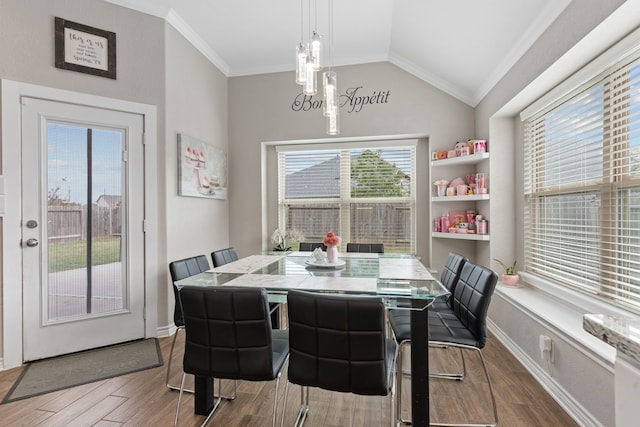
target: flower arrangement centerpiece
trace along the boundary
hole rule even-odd
[[[324,245],[328,248],[326,250],[327,258],[328,262],[332,263],[336,263],[338,261],[337,252],[337,245],[339,245],[342,239],[334,233],[335,232],[328,232],[323,241]]]
[[[272,235],[271,239],[276,245],[273,250],[276,251],[290,251],[293,249],[288,245],[291,243],[295,243],[299,242],[303,240],[303,235],[299,231],[295,230],[286,230],[281,228],[277,228]]]

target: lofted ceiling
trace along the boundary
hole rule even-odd
[[[331,62],[335,66],[388,61],[468,104],[475,106],[557,17],[572,0],[333,0],[333,51]],[[329,0],[104,0],[109,2],[163,18],[180,32],[228,77],[293,70],[295,45],[301,40],[301,31],[308,40],[309,20],[327,42],[329,33]]]

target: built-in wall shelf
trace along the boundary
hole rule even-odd
[[[476,153],[471,155],[454,157],[445,159],[437,160],[433,160],[431,163],[432,167],[461,165],[477,163],[481,161],[489,158],[489,154],[487,151],[482,153]]]
[[[481,224],[490,228],[490,218],[488,216],[490,212],[490,186],[486,186],[488,194],[472,194],[445,196],[438,196],[437,189],[434,184],[430,191],[430,218],[433,224],[429,235],[432,243],[438,241],[435,250],[445,252],[452,250],[468,251],[472,253],[476,251],[475,247],[485,247],[490,241],[490,235],[486,234],[456,233],[450,233],[442,229],[442,224],[436,224],[436,219],[442,218],[443,214],[454,212],[472,210],[481,215],[489,222]],[[469,174],[485,173],[485,179],[489,178],[489,161],[490,156],[488,152],[480,152],[474,154],[430,161],[430,175],[432,182],[440,179],[449,180],[454,176],[465,177]],[[437,229],[445,232],[433,231]],[[479,227],[476,223],[476,232]],[[453,226],[450,222],[449,227]]]
[[[473,194],[475,195],[451,196],[436,196],[431,198],[432,202],[453,202],[468,201],[472,201],[489,200],[490,198],[489,194]]]
[[[490,236],[485,234],[486,235],[472,234],[454,233],[432,232],[432,237],[435,238],[453,239],[462,240],[486,241],[490,241]]]

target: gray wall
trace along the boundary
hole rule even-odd
[[[167,239],[165,266],[170,261],[201,254],[209,255],[213,250],[227,247],[229,226],[228,203],[224,200],[177,196],[177,169],[178,162],[177,135],[182,133],[227,151],[228,129],[228,79],[171,26],[167,24],[166,35],[166,159],[161,171],[164,181],[166,202],[160,214],[165,215]],[[169,307],[169,318],[164,320],[159,312],[158,325],[166,325],[172,322],[174,298],[167,269],[161,276],[166,278],[167,285],[159,295],[159,307]]]
[[[157,127],[158,143],[163,145],[165,115],[164,28],[163,20],[96,0],[0,0],[0,78],[153,105],[157,106]],[[54,20],[56,16],[72,21],[114,32],[117,38],[117,80],[54,68]],[[163,233],[158,239],[159,247],[157,264],[165,265],[166,255],[164,251],[166,240]],[[165,186],[160,182],[158,186],[159,212],[164,201]],[[158,156],[164,163],[164,147],[158,147]],[[158,230],[164,230],[164,224],[160,224]],[[163,292],[167,285],[161,283]],[[2,146],[11,142],[1,141]],[[159,311],[167,311],[166,307]]]
[[[162,19],[130,10],[99,0],[0,0],[0,78],[149,104],[157,106],[158,206],[154,207],[158,215],[158,264],[161,268],[158,284],[158,323],[161,335],[165,334],[173,321],[173,298],[167,267],[168,261],[198,254],[209,254],[214,248],[225,247],[228,243],[228,201],[177,197],[177,133],[181,132],[226,149],[228,136],[228,79],[175,30]],[[117,80],[54,68],[54,16],[117,33]]]
[[[0,0],[0,78],[13,80],[154,105],[158,106],[159,132],[164,121],[164,66],[164,23],[161,19],[129,10],[98,0]],[[54,68],[54,20],[55,16],[117,33],[117,80]]]
[[[490,92],[475,109],[476,130],[479,137],[489,139],[492,152],[491,164],[492,192],[507,196],[498,200],[492,196],[491,216],[494,220],[499,219],[506,232],[492,238],[489,252],[480,255],[481,262],[491,263],[491,257],[518,259],[518,265],[522,266],[524,246],[522,215],[523,211],[523,173],[522,126],[518,114],[529,103],[536,100],[529,95],[523,95],[532,83],[621,5],[625,1],[573,0],[551,26]],[[588,421],[607,426],[614,425],[613,401],[613,387],[614,377],[609,363],[593,354],[589,357],[584,357],[590,350],[560,331],[553,323],[545,321],[535,310],[529,311],[513,303],[498,290],[490,307],[490,317],[498,331],[506,334],[513,351],[533,364],[532,369],[542,373],[543,379],[557,387],[561,394],[567,392],[574,401],[569,403],[579,410],[586,410],[594,418]],[[551,372],[543,373],[549,370],[541,360],[537,343],[538,336],[543,333],[553,338],[557,357]],[[561,70],[568,76],[573,70]],[[592,52],[591,59],[600,52]]]
[[[267,230],[262,230],[261,205],[263,189],[261,178],[261,142],[295,140],[336,139],[326,135],[324,118],[321,110],[293,111],[292,103],[301,88],[295,84],[293,72],[231,78],[229,90],[230,121],[229,130],[230,184],[230,242],[238,248],[241,254],[255,253],[263,249],[263,236],[267,249],[272,244],[268,239],[276,224],[275,211],[271,211],[266,226]],[[428,175],[428,163],[431,149],[453,147],[456,141],[474,138],[473,108],[461,102],[389,63],[373,63],[362,65],[336,68],[340,92],[344,93],[346,88],[362,86],[361,94],[371,95],[373,91],[390,91],[387,103],[368,105],[359,112],[350,112],[347,106],[341,108],[341,138],[406,134],[428,134],[429,148],[423,140],[419,155],[417,183],[418,189],[418,255],[429,261],[429,219],[427,194],[431,184]],[[270,172],[265,189],[273,197],[277,176]],[[432,252],[439,255],[442,251],[436,242]],[[441,265],[445,258],[434,258],[434,265]]]
[[[321,111],[296,112],[290,107],[300,88],[294,84],[292,72],[226,79],[177,33],[160,19],[96,0],[0,0],[0,78],[9,79],[155,105],[158,109],[158,160],[159,264],[232,244],[244,255],[260,251],[275,222],[266,222],[263,230],[262,206],[263,190],[274,189],[275,175],[269,174],[267,183],[261,181],[261,143],[267,141],[326,139]],[[418,254],[440,266],[448,249],[467,251],[469,247],[478,247],[477,253],[465,253],[489,265],[492,257],[515,254],[522,261],[521,183],[522,166],[519,124],[513,119],[519,110],[504,113],[504,108],[543,72],[621,4],[622,0],[574,0],[520,61],[474,109],[387,62],[337,68],[340,88],[362,86],[362,94],[390,90],[389,103],[366,106],[361,113],[342,112],[341,138],[405,134],[427,134],[430,147],[423,147],[419,155]],[[456,141],[471,138],[488,138],[491,154],[491,219],[501,230],[492,230],[491,244],[465,245],[448,241],[435,243],[430,252],[428,238],[430,225],[427,196],[431,180],[426,171],[430,150],[452,147]],[[54,68],[53,35],[54,15],[117,33],[118,41],[118,80],[112,80]],[[177,135],[178,131],[228,149],[229,159],[229,202],[177,197]],[[558,345],[567,366],[557,366],[564,386],[605,425],[613,425],[611,411],[612,375],[574,351],[572,344],[560,337]],[[534,316],[526,315],[498,294],[490,317],[524,353],[537,360],[531,337],[542,331],[555,332]],[[158,301],[158,325],[170,325],[173,301],[167,276],[162,276]],[[579,372],[589,372],[594,381],[585,383]]]

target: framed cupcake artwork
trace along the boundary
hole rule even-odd
[[[226,151],[193,137],[180,133],[178,137],[178,195],[183,196],[227,200],[227,156]]]

